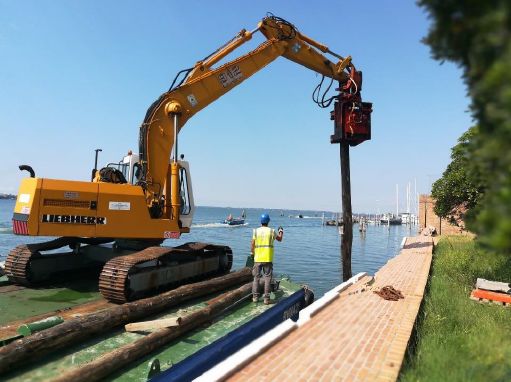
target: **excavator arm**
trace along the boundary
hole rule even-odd
[[[350,56],[345,58],[330,51],[328,47],[317,42],[301,33],[290,23],[280,18],[271,15],[264,18],[253,31],[242,30],[236,37],[205,59],[196,63],[194,67],[186,71],[184,80],[177,86],[173,87],[159,97],[148,110],[140,130],[139,148],[142,170],[141,183],[145,190],[147,203],[153,218],[159,218],[164,212],[165,206],[172,205],[171,218],[175,219],[179,214],[179,201],[177,150],[177,137],[180,130],[193,115],[213,102],[276,59],[282,56],[334,80],[345,86],[350,80],[349,69],[354,70]],[[216,68],[212,66],[251,39],[255,32],[261,32],[267,39],[253,50]],[[173,163],[167,168],[172,148],[174,146]],[[335,63],[322,54],[327,53],[335,57]],[[170,204],[168,199],[171,194]]]

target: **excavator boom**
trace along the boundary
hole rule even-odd
[[[350,55],[345,58],[330,51],[329,48],[300,33],[291,23],[274,16],[266,16],[254,31],[243,30],[231,41],[205,59],[199,62],[190,70],[182,83],[178,86],[161,95],[149,109],[140,130],[140,142],[139,146],[148,206],[163,206],[162,194],[167,178],[167,169],[161,164],[166,162],[180,130],[193,115],[219,98],[281,56],[344,84],[350,79],[347,68],[353,68]],[[216,68],[211,67],[249,40],[259,30],[267,39],[253,50]],[[333,55],[337,62],[332,61],[323,55],[321,51]],[[176,200],[170,203],[176,212],[179,207]]]

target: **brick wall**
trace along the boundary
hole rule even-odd
[[[435,200],[431,196],[427,195],[420,195],[419,202],[419,226],[421,231],[426,227],[435,227],[437,234],[442,235],[450,235],[463,234],[467,231],[462,230],[461,228],[451,224],[445,219],[442,219],[437,216],[434,211]]]

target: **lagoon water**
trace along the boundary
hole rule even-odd
[[[284,241],[276,242],[274,266],[275,273],[289,275],[293,281],[306,284],[313,289],[317,297],[342,282],[342,270],[340,258],[340,236],[336,227],[322,226],[322,212],[310,211],[246,209],[246,224],[242,226],[227,226],[220,223],[230,213],[235,217],[241,215],[242,209],[212,207],[198,207],[195,213],[191,233],[182,235],[179,240],[166,240],[164,245],[172,246],[191,241],[199,241],[227,245],[232,248],[234,256],[233,270],[244,266],[246,258],[249,253],[252,230],[259,226],[259,216],[264,212],[269,212],[271,219],[270,226],[276,228],[280,225],[284,227]],[[416,235],[416,228],[404,226],[367,226],[367,231],[361,235],[356,224],[353,231],[352,268],[353,274],[364,271],[373,274],[391,258],[398,254],[403,237]],[[18,236],[13,234],[11,221],[14,201],[8,200],[0,200],[0,261],[4,261],[10,249],[20,244],[43,241],[47,238],[38,237]],[[332,217],[326,213],[325,218]],[[304,218],[299,218],[300,213]]]

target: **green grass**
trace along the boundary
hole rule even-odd
[[[441,240],[435,250],[428,288],[419,314],[415,333],[412,337],[410,347],[400,374],[400,381],[511,381],[511,307],[504,307],[491,304],[484,304],[470,300],[469,296],[478,277],[498,281],[511,282],[511,255],[490,253],[479,247],[473,240],[462,237],[446,237]]]

